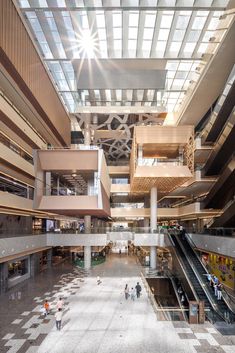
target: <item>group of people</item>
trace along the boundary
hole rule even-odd
[[[221,300],[222,298],[222,294],[223,284],[219,282],[219,280],[215,275],[207,273],[207,278],[209,282],[211,287],[214,288],[214,293],[218,300]]]
[[[60,297],[56,305],[56,311],[55,315],[56,325],[57,330],[59,330],[61,329],[62,315],[62,310],[64,306],[64,302],[61,297]],[[49,300],[45,300],[45,301],[43,305],[43,309],[42,309],[44,317],[46,317],[50,312],[50,305],[48,301]]]
[[[128,284],[125,285],[124,293],[126,301],[130,297],[133,302],[135,299],[136,298],[140,298],[142,288],[141,287],[138,281],[135,287],[133,287],[129,288]]]

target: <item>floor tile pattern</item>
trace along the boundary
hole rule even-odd
[[[141,282],[140,273],[141,269],[134,257],[111,255],[105,263],[96,267],[91,271],[85,271],[67,264],[55,269],[48,270],[36,277],[25,282],[13,290],[1,297],[0,346],[0,353],[62,353],[66,352],[75,353],[120,353],[124,352],[133,353],[171,353],[235,353],[235,334],[224,336],[209,322],[202,325],[190,325],[185,322],[176,322],[158,321],[142,284],[142,294],[140,298],[133,301],[124,299],[123,290],[126,283],[131,287],[135,285],[137,281]],[[54,314],[59,296],[64,298],[65,304],[63,312],[62,331],[56,331]],[[42,314],[42,306],[45,299],[49,301],[51,308],[50,313],[45,319]],[[98,286],[96,276],[100,276],[102,283]]]

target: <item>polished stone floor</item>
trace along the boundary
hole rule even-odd
[[[0,352],[17,353],[49,352],[56,353],[72,352],[83,353],[120,353],[125,352],[132,353],[148,353],[155,352],[168,353],[177,352],[194,353],[198,352],[217,353],[235,353],[235,336],[223,336],[210,324],[192,326],[184,322],[177,322],[157,321],[156,316],[149,301],[140,277],[141,267],[136,263],[136,258],[124,255],[112,254],[105,263],[98,266],[88,273],[68,265],[64,265],[42,273],[34,279],[30,279],[20,286],[1,297],[0,343]],[[124,299],[124,287],[127,282],[130,287],[135,286],[138,280],[142,286],[142,294],[140,298],[133,301]],[[61,331],[56,331],[54,314],[55,306],[59,296],[63,296],[65,303],[63,314]],[[40,313],[44,299],[48,299],[51,305],[51,313],[45,320]],[[100,276],[101,284],[97,286],[97,276]]]

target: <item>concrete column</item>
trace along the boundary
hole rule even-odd
[[[51,172],[45,172],[45,194],[46,196],[50,196],[51,194]]]
[[[91,217],[90,215],[86,215],[85,217],[84,215],[84,223],[85,233],[89,234],[91,230]]]
[[[91,246],[84,246],[84,268],[86,269],[90,269],[91,265]],[[90,215],[86,215],[85,217],[84,215],[84,221],[85,233],[89,234],[91,230],[91,217]]]
[[[151,246],[150,249],[150,268],[152,269],[156,269],[157,261],[157,250],[156,246]]]
[[[58,175],[57,177],[57,195],[59,195],[60,184],[60,180]]]
[[[153,187],[151,188],[150,197],[150,221],[151,233],[152,233],[156,232],[157,228],[157,187]],[[156,269],[157,263],[157,251],[156,246],[151,246],[150,249],[150,268],[152,269]]]
[[[86,117],[84,127],[84,145],[89,146],[90,146],[91,142],[91,136],[90,119],[90,114],[86,114]]]
[[[157,187],[153,187],[151,188],[150,197],[150,222],[151,232],[152,232],[156,231],[157,227]]]
[[[49,269],[52,265],[52,249],[48,249],[47,252],[47,266]]]
[[[91,246],[84,246],[84,268],[86,269],[90,269],[91,267]]]
[[[0,263],[0,294],[5,293],[7,291],[8,287],[8,263]]]
[[[150,208],[150,200],[149,196],[145,196],[144,199],[144,208]],[[149,217],[144,217],[144,228],[149,228],[150,224],[149,223],[150,220]]]

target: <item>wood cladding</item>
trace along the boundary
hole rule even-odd
[[[64,146],[70,144],[70,120],[59,98],[44,66],[41,61],[28,33],[12,1],[6,0],[1,0],[0,5],[0,44],[1,54],[0,52],[1,63],[36,110],[41,117],[48,125],[60,143]]]
[[[130,165],[131,193],[144,193],[149,192],[154,185],[158,188],[159,192],[163,196],[180,186],[193,177],[194,169],[194,130],[192,126],[135,126],[130,161]],[[143,151],[148,150],[148,146],[152,147],[150,151],[156,155],[160,154],[164,155],[164,150],[166,155],[167,155],[169,149],[175,151],[178,145],[178,155],[179,153],[179,148],[183,148],[183,153],[184,165],[180,166],[169,165],[147,166],[137,166],[137,151],[138,145],[142,145]]]

